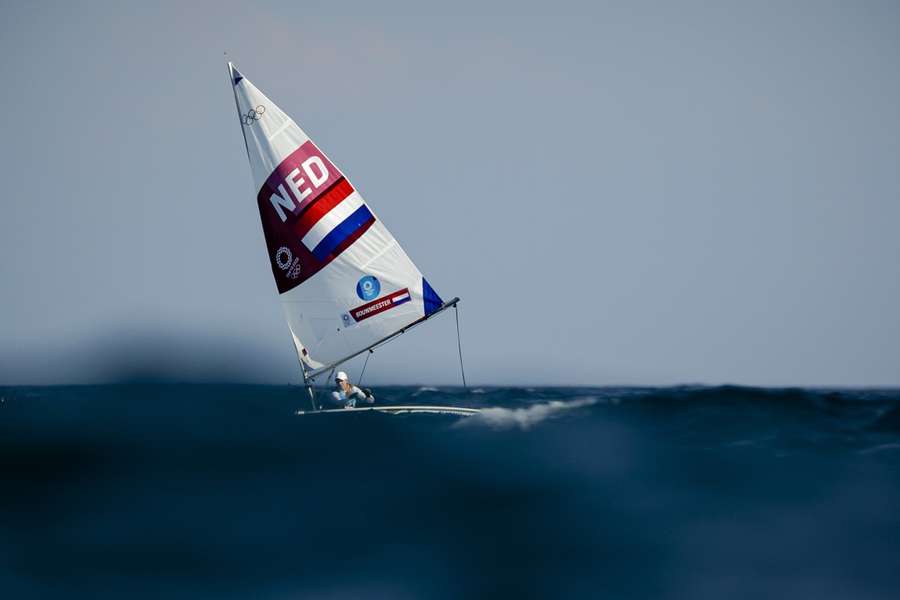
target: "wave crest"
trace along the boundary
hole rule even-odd
[[[496,407],[482,409],[479,413],[458,422],[456,426],[487,426],[498,429],[518,428],[522,430],[526,430],[543,421],[558,416],[562,413],[575,409],[595,405],[598,401],[597,397],[579,397],[569,401],[555,400],[526,407],[513,409]]]
[[[420,386],[416,391],[411,394],[411,397],[416,397],[424,393],[435,393],[440,392],[439,388],[430,386]]]

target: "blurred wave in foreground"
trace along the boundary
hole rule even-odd
[[[131,384],[98,386],[0,388],[0,585],[5,597],[288,598],[632,597],[695,598],[749,597],[890,598],[900,587],[900,392],[717,387],[639,388],[377,388],[381,403],[450,404],[491,408],[465,422],[449,416],[356,414],[292,416],[305,403],[301,389],[287,386]]]

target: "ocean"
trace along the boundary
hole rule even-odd
[[[742,387],[602,388],[377,388],[380,403],[447,404],[493,408],[478,416],[348,414],[294,416],[305,404],[303,388],[231,385],[126,384],[105,386],[0,388],[0,594],[4,598],[188,598],[192,599],[393,598],[900,598],[900,391],[876,390],[762,389]]]

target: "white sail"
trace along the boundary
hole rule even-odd
[[[322,370],[368,347],[441,309],[444,303],[356,189],[297,124],[229,63],[229,70],[250,165],[270,261],[283,308],[299,357],[309,371]]]

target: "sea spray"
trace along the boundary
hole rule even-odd
[[[568,411],[593,405],[597,403],[598,399],[594,397],[583,397],[567,401],[555,400],[519,408],[490,407],[482,409],[480,413],[456,423],[456,427],[475,426],[487,426],[499,429],[510,428],[529,429],[545,420],[559,416]]]

